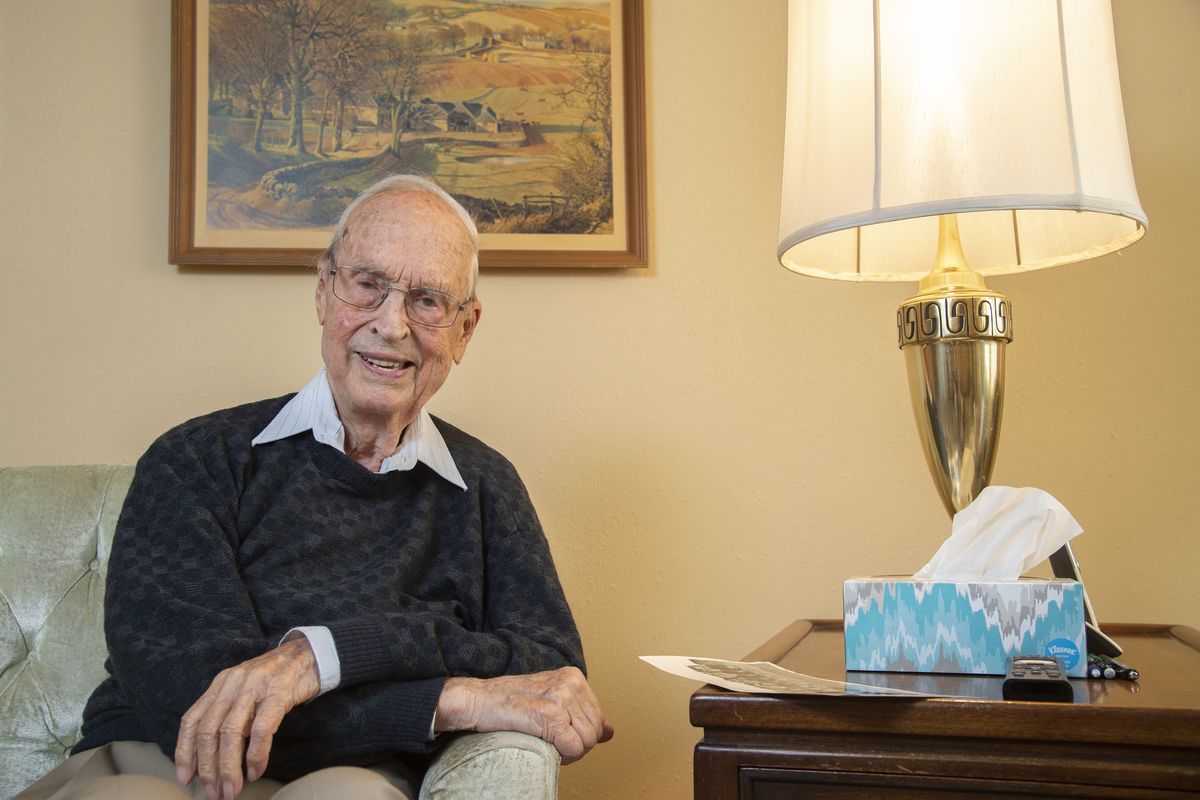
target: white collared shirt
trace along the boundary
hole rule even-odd
[[[317,441],[345,453],[344,445],[345,431],[338,414],[326,373],[323,366],[315,377],[288,402],[263,430],[251,442],[252,446],[267,444],[310,430]],[[381,463],[379,473],[412,470],[418,462],[425,464],[445,480],[465,491],[466,486],[441,435],[428,412],[423,408],[415,420],[403,432],[398,449]],[[321,695],[340,685],[340,660],[330,631],[324,626],[300,626],[288,631],[280,643],[292,640],[301,634],[309,640],[316,661]]]
[[[345,430],[339,418],[324,366],[315,377],[283,407],[273,420],[252,441],[252,446],[273,442],[311,429],[315,439],[344,453]],[[398,449],[382,461],[379,474],[413,469],[418,462],[424,463],[449,482],[465,491],[467,487],[455,465],[443,438],[426,410],[422,408],[417,417],[403,432]]]

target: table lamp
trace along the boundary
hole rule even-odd
[[[898,340],[907,362],[909,390],[926,459],[946,510],[952,515],[970,503],[991,478],[1002,414],[1005,346],[1013,337],[1013,313],[1008,298],[985,287],[984,276],[1028,271],[1085,260],[1121,249],[1143,237],[1147,223],[1134,182],[1123,115],[1110,3],[1101,0],[790,0],[787,115],[778,255],[783,266],[801,274],[850,281],[919,281],[919,291],[897,310]],[[1057,575],[1072,558],[1069,549],[1052,560]]]

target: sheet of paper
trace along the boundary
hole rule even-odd
[[[770,662],[740,662],[706,658],[679,656],[641,656],[642,660],[668,673],[700,681],[738,692],[772,694],[863,695],[877,695],[926,697],[935,696],[925,693],[823,679],[788,670]]]

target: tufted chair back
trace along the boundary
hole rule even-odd
[[[53,466],[0,468],[0,798],[8,799],[62,761],[79,736],[83,704],[103,678],[106,649],[103,630],[103,601],[106,569],[114,528],[133,475],[131,466]]]

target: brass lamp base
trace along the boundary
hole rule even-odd
[[[905,352],[911,399],[926,460],[945,507],[951,516],[969,504],[989,482],[995,459],[1003,406],[1005,345],[1012,340],[1012,316],[1008,299],[985,288],[982,277],[967,266],[959,243],[957,223],[952,214],[940,218],[938,255],[932,272],[921,281],[919,294],[903,302],[897,313],[899,347]]]
[[[1012,336],[1007,298],[997,295],[957,294],[933,298],[917,295],[899,308],[901,346],[906,358],[910,396],[926,460],[945,507],[951,516],[969,504],[989,482],[995,461],[1003,408],[1005,348]]]

